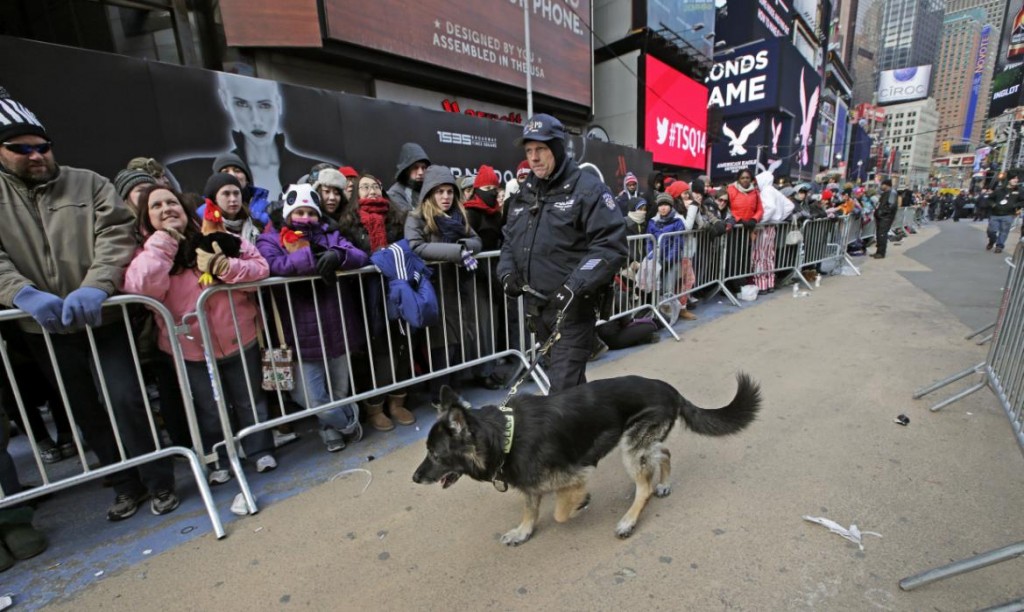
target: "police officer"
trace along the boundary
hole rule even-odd
[[[514,298],[525,294],[528,323],[543,343],[551,334],[559,313],[565,313],[559,328],[560,335],[548,353],[550,365],[546,371],[553,392],[586,383],[585,367],[594,345],[596,310],[615,274],[625,262],[627,250],[625,223],[608,187],[590,173],[581,171],[577,163],[566,153],[564,125],[553,116],[538,113],[525,124],[521,141],[531,172],[518,193],[509,203],[503,243],[497,271],[507,295]]]

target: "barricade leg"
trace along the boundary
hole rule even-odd
[[[1014,544],[990,551],[940,567],[929,570],[904,579],[899,582],[900,590],[909,591],[946,578],[955,576],[993,565],[1000,562],[1019,557],[1024,556],[1024,540]]]
[[[972,367],[952,375],[923,388],[916,390],[913,395],[913,399],[919,399],[924,396],[947,385],[962,379],[975,373],[982,373],[985,366],[985,361]]]

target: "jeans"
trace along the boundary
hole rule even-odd
[[[144,391],[136,374],[135,364],[123,321],[93,329],[98,355],[116,424],[127,457],[134,457],[153,451],[159,441],[154,439],[143,398]],[[99,377],[86,332],[50,335],[73,416],[87,443],[103,465],[115,464],[121,460],[107,411],[103,404]],[[174,489],[173,465],[170,459],[163,459],[119,472],[113,476],[112,486],[117,494],[139,495],[147,489],[151,492]],[[42,334],[27,333],[26,339],[30,352],[54,387],[59,388]]]
[[[328,359],[326,369],[322,357],[303,361],[301,368],[296,369],[295,389],[291,393],[292,399],[308,410],[342,399],[349,395],[349,370],[347,357],[343,355],[336,358]],[[357,414],[353,403],[347,403],[337,407],[321,412],[316,415],[322,425],[347,433],[353,428],[357,421]],[[330,394],[328,390],[328,379],[330,383]]]
[[[243,365],[243,354],[237,354],[217,361],[225,401],[232,419],[233,432],[267,420],[267,402],[265,393],[262,389],[262,367],[260,353],[255,346],[244,348],[244,370]],[[185,361],[186,369],[192,393],[196,415],[204,448],[208,452],[216,443],[225,439],[206,362]],[[240,442],[248,460],[255,461],[265,455],[271,454],[273,447],[272,433],[268,430],[263,430],[244,437]],[[226,453],[223,448],[218,453],[221,460],[226,460]],[[248,370],[248,383],[244,373]]]
[[[994,242],[997,247],[1003,248],[1014,220],[1014,215],[992,215],[989,219],[987,233],[990,243]]]

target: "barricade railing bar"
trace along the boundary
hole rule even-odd
[[[672,327],[672,323],[659,308],[661,301],[661,290],[663,279],[657,247],[657,243],[651,234],[642,234],[627,237],[627,257],[625,265],[613,279],[610,313],[599,324],[617,319],[638,317],[641,313],[649,312],[651,317],[659,322],[673,337],[677,342],[681,339]]]
[[[142,372],[159,348],[144,356],[138,341],[148,335],[141,329],[139,307],[163,319],[167,330],[176,329],[171,313],[157,301],[144,296],[124,295],[106,299],[103,312],[104,325],[96,328],[87,327],[71,336],[18,330],[14,326],[28,316],[17,309],[0,311],[0,356],[8,385],[7,390],[25,433],[36,472],[42,484],[23,491],[5,490],[0,478],[0,509],[134,468],[150,471],[159,462],[173,487],[173,456],[187,460],[216,537],[221,538],[226,535],[210,492],[202,462],[202,444],[180,347],[175,337],[169,337],[171,369],[161,372],[174,380],[165,380],[163,389],[174,390],[161,400],[159,413],[170,435],[165,439],[147,392],[147,379]],[[77,458],[78,469],[73,471],[68,463],[48,465],[38,441],[49,437],[39,413],[40,406],[28,404],[23,392],[23,385],[54,385],[48,406],[59,435],[69,435],[73,441],[73,452],[65,442],[62,459]],[[16,359],[33,363],[45,380],[18,381]],[[13,343],[28,346],[30,355],[11,355]],[[79,392],[74,391],[83,384],[99,384],[99,393]],[[151,478],[142,472],[142,484]],[[100,463],[94,468],[91,453]]]
[[[1020,273],[1024,250],[1024,243],[1019,242],[1014,252],[999,311],[996,320],[991,345],[985,361],[936,383],[915,392],[913,397],[917,399],[935,390],[976,373],[981,374],[981,381],[930,408],[936,411],[984,387],[990,388],[1003,408],[1020,449],[1024,452],[1024,355],[1024,274]],[[939,580],[965,573],[1024,555],[1024,540],[906,578],[899,582],[901,590],[911,590]]]

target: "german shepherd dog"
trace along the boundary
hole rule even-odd
[[[730,403],[718,411],[696,407],[666,382],[633,376],[599,380],[549,396],[523,394],[512,398],[507,407],[487,406],[474,411],[459,405],[459,397],[447,387],[442,388],[438,419],[427,436],[427,455],[414,473],[413,481],[424,485],[439,482],[447,489],[465,474],[476,481],[491,482],[500,492],[512,487],[525,494],[525,508],[521,524],[503,535],[501,542],[512,547],[525,542],[533,535],[543,494],[556,493],[554,520],[561,523],[573,518],[590,503],[586,480],[599,461],[617,446],[621,448],[624,466],[635,482],[635,501],[614,529],[619,538],[630,537],[651,494],[662,498],[670,494],[670,451],[662,445],[680,416],[690,429],[701,435],[722,436],[736,433],[747,427],[756,417],[761,401],[759,386],[746,374],[738,375],[738,390]]]

